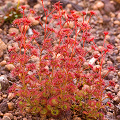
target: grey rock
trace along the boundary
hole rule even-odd
[[[120,64],[118,64],[117,67],[118,70],[120,70]]]
[[[31,28],[29,28],[28,31],[28,35],[33,35],[33,32]]]
[[[0,105],[0,110],[3,114],[4,113],[8,111],[8,106],[6,101],[3,101]]]
[[[109,98],[105,98],[105,100],[104,98],[103,96],[103,100],[104,99],[102,102],[105,104],[109,101]]]

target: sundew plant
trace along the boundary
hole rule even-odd
[[[68,13],[63,9],[60,2],[55,3],[51,12],[44,7],[43,0],[41,0],[45,16],[44,23],[41,19],[41,16],[35,16],[35,10],[30,9],[29,15],[25,15],[25,6],[21,6],[22,10],[23,17],[13,21],[13,25],[18,26],[20,33],[18,36],[14,32],[10,34],[19,45],[19,51],[14,47],[9,50],[10,59],[9,63],[13,64],[16,68],[11,71],[11,75],[19,79],[19,84],[14,83],[8,92],[13,92],[18,98],[18,105],[22,113],[24,111],[28,112],[29,111],[32,115],[36,114],[40,115],[40,117],[45,119],[51,117],[58,119],[62,117],[67,115],[67,113],[72,112],[71,115],[75,114],[79,114],[83,119],[102,120],[104,119],[104,113],[105,105],[110,105],[110,103],[104,105],[102,101],[107,97],[113,100],[113,96],[109,93],[106,97],[103,92],[106,88],[108,86],[113,86],[116,84],[111,80],[108,85],[105,85],[104,78],[109,72],[114,70],[114,67],[110,66],[108,68],[108,73],[104,76],[101,75],[102,70],[103,62],[107,53],[112,52],[113,46],[105,43],[107,33],[106,31],[102,34],[105,36],[103,42],[103,49],[99,49],[99,48],[94,41],[95,37],[92,36],[90,32],[91,28],[90,21],[95,13],[94,11],[89,11],[87,14],[85,11],[77,12],[73,10]],[[41,32],[34,29],[32,35],[27,35],[27,28],[31,26],[31,22],[33,22],[28,19],[30,15],[34,16],[34,20],[38,20],[40,24],[43,31],[44,36],[43,38],[39,37]],[[99,67],[95,67],[94,62],[97,61]],[[41,44],[38,44],[37,38],[39,38],[39,41],[42,41]],[[89,54],[92,52],[97,51],[96,54]],[[88,50],[86,49],[86,45],[90,49]],[[72,22],[73,27],[69,26]],[[85,63],[88,65],[85,68]],[[55,24],[55,26],[52,25]]]

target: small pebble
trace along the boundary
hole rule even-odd
[[[11,44],[13,45],[11,46],[15,47],[16,51],[18,52],[19,51],[19,47],[18,42],[15,42]]]
[[[9,101],[13,99],[15,96],[15,94],[13,93],[9,93],[8,95],[8,99]]]
[[[14,120],[18,120],[16,116],[14,116]]]
[[[7,98],[7,94],[5,94],[1,97],[6,98]]]
[[[9,86],[9,82],[6,76],[5,75],[1,75],[0,78],[0,84],[1,88],[0,89],[2,90],[6,90]]]
[[[3,97],[0,96],[0,104],[2,102],[3,98]]]
[[[120,100],[120,90],[117,94],[117,95]]]
[[[9,56],[6,54],[4,54],[4,60],[8,61],[9,60]]]
[[[118,64],[117,67],[118,70],[120,70],[120,64]]]
[[[20,3],[19,4],[21,5],[25,4],[26,0],[21,0],[19,1]],[[15,3],[18,4],[18,1],[19,0],[14,0]]]
[[[120,50],[120,45],[117,46],[118,50]]]
[[[113,98],[113,101],[119,103],[120,99],[119,100],[118,96],[117,96]]]
[[[20,120],[22,119],[22,116],[18,116],[17,119]]]
[[[111,19],[106,15],[104,15],[103,18],[103,23],[106,24],[109,22],[110,22]]]
[[[1,63],[0,61],[0,66],[5,66],[7,63],[4,59]]]
[[[106,41],[108,39],[109,40],[110,39],[110,35],[106,35]]]
[[[116,93],[118,92],[119,88],[119,84],[116,84],[114,90]]]
[[[66,7],[70,9],[72,8],[72,5],[71,4],[67,4]]]
[[[72,21],[69,22],[69,27],[72,29],[74,26],[74,22]]]
[[[54,120],[56,119],[50,118],[48,119],[50,120]]]
[[[11,102],[6,103],[8,104],[8,110],[12,111],[14,108],[14,104],[15,103]]]
[[[6,101],[1,103],[0,104],[0,110],[3,114],[4,113],[8,111],[8,106]]]
[[[110,66],[114,65],[113,64],[111,61],[107,61],[107,65]]]
[[[46,22],[46,17],[43,17],[43,21]],[[48,24],[48,20],[47,18],[47,22]]]
[[[21,26],[21,31],[23,31],[23,27],[25,30],[26,32],[29,28],[29,27],[27,24],[25,27],[23,26],[25,25]]]
[[[5,113],[3,117],[7,116],[8,117],[12,120],[14,118],[12,114],[10,113]]]
[[[120,25],[120,21],[117,20],[113,22],[115,23],[113,24]]]
[[[120,72],[119,70],[118,75],[120,78]]]
[[[105,14],[110,14],[111,12],[115,12],[115,6],[109,2],[107,2],[106,4],[105,2],[104,10]]]
[[[72,29],[74,26],[74,22],[72,21],[68,22],[70,23],[65,23],[64,26],[65,28],[69,28],[68,27]]]
[[[107,75],[108,70],[104,70],[104,68],[102,72],[101,71],[101,76],[104,77],[105,77],[106,73]]]
[[[35,20],[35,18],[31,16],[31,17],[28,18],[31,22],[32,25],[35,26],[39,24],[39,21],[37,20]]]
[[[29,120],[27,118],[23,118],[23,120]]]
[[[109,112],[107,112],[107,116],[111,119],[113,118],[113,113]]]
[[[101,24],[103,24],[103,19],[101,17],[97,22]]]
[[[85,84],[82,88],[82,90],[85,90],[90,88],[90,86]]]
[[[30,60],[30,61],[35,62],[39,61],[39,57],[33,55]]]
[[[13,70],[15,67],[13,64],[7,64],[6,66],[5,64],[5,69],[9,71]]]
[[[93,54],[93,56],[97,54],[100,55],[99,51],[94,51]]]
[[[88,62],[84,62],[83,65],[83,67],[84,69],[88,67]]]
[[[28,35],[33,35],[33,32],[31,28],[29,28],[28,31]]]
[[[12,48],[12,45],[8,45],[8,47],[7,45],[8,51]]]
[[[99,51],[103,51],[104,49],[104,47],[102,46],[98,46]]]
[[[120,56],[117,56],[116,59],[118,62],[119,64],[120,62]]]
[[[42,14],[44,11],[41,4],[38,4],[34,5],[34,9],[37,13],[38,12]],[[47,2],[48,4],[48,1]]]
[[[120,19],[120,11],[117,15],[117,18]]]
[[[27,113],[30,113],[30,107],[26,107],[25,110]]]
[[[105,8],[104,7],[104,3],[100,1],[98,1],[93,7],[94,10],[99,9]]]
[[[109,73],[107,76],[108,81],[109,80],[112,80],[113,78],[113,74]]]
[[[4,115],[0,110],[0,116],[2,117]]]
[[[3,50],[6,50],[7,49],[7,45],[0,39],[0,57],[4,56],[3,55]]]
[[[116,38],[120,39],[120,34],[116,36],[118,37]]]
[[[36,4],[35,6],[34,4],[34,9],[38,10],[41,6],[40,4]]]
[[[118,50],[114,50],[114,54],[118,54],[119,51]]]
[[[113,19],[115,16],[116,15],[112,12],[110,12],[110,15]]]
[[[0,59],[3,55],[3,51],[0,50]]]
[[[9,116],[3,116],[3,120],[11,120]]]
[[[4,30],[0,29],[0,33],[4,32],[2,31]]]
[[[17,36],[19,34],[19,30],[16,28],[10,28],[8,32],[10,34],[14,32],[15,32]]]
[[[94,72],[98,72],[100,68],[100,65],[95,65],[94,67],[93,65],[93,70]]]
[[[83,120],[79,117],[74,117],[73,120]]]

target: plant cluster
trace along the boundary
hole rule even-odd
[[[9,50],[10,55],[10,59],[9,63],[14,64],[15,68],[11,72],[12,75],[19,78],[19,84],[14,83],[9,91],[12,92],[19,97],[18,105],[22,111],[28,111],[33,114],[40,114],[40,116],[45,118],[50,117],[58,118],[66,112],[70,111],[77,112],[82,118],[87,119],[98,119],[103,120],[104,116],[104,111],[103,113],[104,106],[102,102],[104,95],[103,91],[107,88],[104,82],[104,77],[101,76],[102,66],[105,55],[113,49],[112,45],[108,44],[106,46],[104,38],[103,45],[103,50],[99,49],[95,43],[93,38],[90,33],[91,26],[89,25],[91,17],[96,14],[92,11],[89,12],[89,19],[86,19],[86,12],[79,13],[73,10],[69,13],[65,12],[60,5],[60,2],[58,2],[53,5],[53,9],[50,13],[44,6],[43,1],[42,2],[45,16],[45,23],[41,22],[40,16],[35,17],[36,20],[39,20],[42,27],[44,31],[44,38],[41,45],[37,44],[36,38],[38,38],[40,34],[39,32],[33,29],[33,35],[28,36],[26,26],[31,26],[31,21],[28,19],[29,15],[26,16],[24,12],[26,6],[21,6],[23,15],[23,18],[13,20],[13,24],[19,26],[20,33],[17,37],[15,33],[11,34],[19,44],[19,51],[14,47]],[[91,55],[91,58],[93,58],[99,63],[99,67],[93,70],[94,66],[90,61],[87,68],[84,68],[83,65],[87,58],[86,56],[92,51],[96,50],[100,52],[98,54]],[[86,43],[90,45],[91,42],[91,49],[88,51],[85,49]],[[114,82],[110,81],[108,86],[114,86],[115,84]],[[56,27],[50,27],[50,24],[53,24],[54,21],[58,21],[55,23]],[[109,72],[115,69],[110,65],[108,72]],[[69,27],[71,22],[74,22],[74,28]],[[34,15],[35,11],[30,9],[30,14]],[[107,97],[111,99],[114,97],[109,93]],[[37,62],[33,61],[32,58],[38,58]],[[105,39],[108,32],[104,32]],[[51,19],[48,24],[48,18],[51,17]],[[35,44],[32,44],[34,40]],[[74,37],[71,36],[74,34]]]
[[[8,23],[12,23],[14,19],[22,17],[22,13],[21,15],[20,10],[18,7],[19,7],[19,2],[18,5],[14,4],[10,2],[8,3],[0,9],[0,24],[1,26],[4,22]]]

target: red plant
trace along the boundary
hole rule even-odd
[[[109,93],[107,94],[110,99],[113,99],[113,97],[111,93]]]
[[[94,65],[89,66],[85,69],[83,65],[86,60],[87,53],[91,52],[84,49],[86,41],[93,42],[94,46],[92,45],[90,46],[91,50],[99,49],[98,48],[94,41],[94,38],[91,38],[89,32],[91,28],[89,23],[91,16],[95,14],[93,11],[90,11],[90,17],[88,21],[85,18],[86,12],[82,12],[83,16],[83,20],[81,22],[78,18],[82,16],[75,11],[71,11],[68,15],[61,7],[59,2],[55,4],[53,10],[50,12],[44,7],[43,0],[42,3],[45,15],[46,16],[45,25],[43,26],[39,16],[34,18],[37,20],[40,20],[40,23],[44,31],[44,38],[42,44],[42,46],[38,44],[36,40],[39,36],[39,32],[33,29],[33,36],[27,36],[27,31],[26,26],[30,26],[31,22],[25,14],[24,11],[26,7],[22,6],[23,11],[21,11],[23,14],[23,18],[18,19],[14,20],[13,24],[18,25],[19,29],[21,33],[16,37],[14,33],[10,35],[15,36],[15,41],[17,41],[19,45],[20,50],[18,53],[15,48],[9,50],[10,54],[10,59],[9,63],[14,64],[15,68],[11,73],[14,77],[18,77],[21,85],[14,84],[10,90],[10,91],[15,93],[19,98],[18,104],[22,111],[26,110],[26,108],[29,108],[31,113],[35,114],[39,113],[40,115],[45,117],[48,116],[59,117],[60,113],[64,113],[64,111],[70,111],[71,109],[75,110],[79,110],[80,114],[85,115],[87,119],[102,119],[104,113],[98,112],[105,106],[102,104],[103,98],[103,92],[105,88],[104,84],[104,80],[101,75],[103,61],[107,52],[110,52],[106,49],[112,49],[112,46],[108,45],[105,50],[101,51],[100,50],[101,54],[95,54],[94,57],[98,61],[100,66],[99,70],[95,71],[93,69]],[[50,28],[50,24],[53,24],[53,20],[57,21],[55,28]],[[70,22],[74,22],[74,27],[72,28],[69,27]],[[37,60],[38,58],[37,62],[31,60],[36,56]],[[47,21],[48,17],[51,17],[51,20],[48,24]],[[34,10],[30,10],[30,14],[34,14],[35,12]],[[75,33],[75,37],[71,38],[71,33]],[[114,86],[114,84],[111,80],[109,85]],[[78,34],[81,34],[81,39],[77,38]],[[32,45],[32,41],[36,41],[36,45]],[[103,47],[105,47],[105,38],[103,42]],[[89,71],[90,68],[92,71],[88,74],[85,73]],[[63,28],[65,24],[67,24],[67,28]],[[114,70],[110,66],[109,71]],[[104,32],[105,36],[109,33]],[[108,94],[108,95],[111,99],[113,97]],[[55,45],[54,41],[57,41]],[[20,27],[23,26],[23,29]]]

